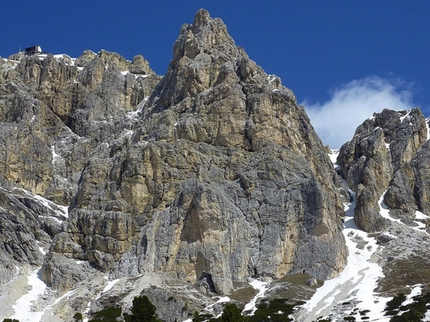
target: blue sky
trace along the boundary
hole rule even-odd
[[[185,1],[159,0],[155,1],[109,0],[100,1],[2,0],[0,56],[6,57],[28,46],[40,45],[44,51],[56,54],[65,53],[76,58],[86,49],[115,51],[129,59],[136,54],[142,54],[158,74],[164,74],[171,58],[173,44],[183,23],[192,23],[195,12],[200,8],[208,9],[212,17],[219,17],[225,22],[232,37],[267,73],[280,76],[285,86],[293,90],[299,102],[306,107],[319,134],[323,125],[329,132],[347,118],[354,121],[346,127],[352,132],[357,122],[386,107],[396,109],[420,106],[427,117],[430,112],[430,0],[409,1],[393,0],[364,1],[352,0],[297,1],[279,0],[259,1],[249,0]],[[344,129],[322,138],[324,142],[337,146],[346,137]]]

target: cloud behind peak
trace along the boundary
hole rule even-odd
[[[372,116],[374,112],[379,112],[386,108],[394,110],[405,110],[413,108],[411,84],[407,85],[400,79],[388,79],[375,76],[371,76],[363,79],[354,80],[337,88],[332,92],[329,101],[322,103],[313,103],[305,99],[301,104],[305,107],[313,125],[324,144],[328,144],[332,148],[339,148],[342,144],[351,139],[357,127],[366,119]]]

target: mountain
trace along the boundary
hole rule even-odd
[[[126,312],[135,296],[145,293],[155,305],[163,321],[185,321],[196,311],[218,314],[226,300],[235,302],[250,315],[261,300],[289,298],[288,304],[303,301],[291,318],[300,321],[311,321],[323,316],[337,317],[356,314],[363,301],[358,284],[345,277],[352,272],[365,278],[367,273],[380,272],[369,292],[383,304],[400,293],[427,291],[426,256],[429,174],[426,159],[428,152],[428,123],[419,109],[401,112],[386,110],[363,123],[352,138],[339,151],[335,167],[330,159],[330,152],[316,134],[303,107],[299,106],[292,91],[284,87],[277,76],[266,74],[230,37],[223,22],[202,9],[196,13],[193,24],[184,24],[173,47],[173,57],[163,78],[155,74],[141,54],[128,61],[117,53],[84,51],[77,59],[64,55],[18,53],[0,61],[0,232],[0,296],[2,303],[0,318],[12,317],[24,321],[75,321],[75,313],[81,313],[87,318],[108,306],[121,306]],[[342,297],[324,291],[335,281],[341,281]],[[362,255],[360,272],[350,265],[358,252]],[[332,302],[321,310],[318,297]],[[349,307],[338,302],[349,300]]]
[[[352,139],[344,144],[338,152],[332,155],[336,166],[336,170],[342,177],[349,188],[351,200],[346,206],[344,235],[349,249],[348,264],[339,277],[326,282],[304,306],[297,321],[311,321],[319,316],[328,316],[334,319],[347,319],[361,321],[430,321],[430,314],[428,301],[429,289],[429,237],[428,182],[429,120],[425,119],[419,108],[408,111],[394,111],[386,109],[363,122],[357,129]]]

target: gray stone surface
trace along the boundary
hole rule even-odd
[[[0,64],[0,179],[5,192],[0,195],[1,234],[8,240],[0,254],[7,264],[0,270],[3,280],[15,275],[14,268],[21,261],[41,267],[42,278],[53,290],[74,292],[51,308],[54,317],[65,320],[75,310],[82,312],[87,306],[94,312],[109,303],[108,295],[103,293],[103,277],[118,280],[122,287],[110,292],[125,307],[131,303],[132,297],[146,291],[160,308],[161,317],[168,321],[185,317],[189,312],[181,308],[190,302],[190,309],[207,302],[208,296],[229,294],[251,278],[278,279],[290,274],[303,273],[318,279],[326,279],[337,275],[345,265],[347,253],[342,233],[343,193],[338,190],[339,179],[303,108],[298,106],[292,91],[284,87],[278,77],[267,74],[236,45],[221,20],[211,18],[206,10],[199,10],[192,24],[182,26],[167,73],[162,79],[150,70],[148,62],[140,55],[131,62],[115,53],[85,51],[76,61],[65,55],[14,56]],[[140,289],[135,283],[149,276],[157,277],[156,290],[146,281]],[[17,198],[14,187],[44,197]],[[67,213],[47,200],[69,208]],[[193,300],[184,295],[184,289],[193,294]],[[172,287],[176,283],[182,283],[180,288]],[[48,252],[44,255],[38,245]]]
[[[337,160],[340,167],[340,173],[346,180],[349,187],[357,193],[357,206],[355,210],[355,220],[358,226],[368,232],[381,231],[388,226],[389,222],[380,216],[378,200],[383,196],[383,202],[391,209],[400,209],[410,214],[417,210],[428,213],[428,203],[424,190],[428,190],[422,183],[427,181],[427,162],[423,161],[428,147],[427,130],[425,119],[420,109],[416,108],[410,111],[394,111],[386,109],[367,120],[361,125],[357,129],[352,140],[343,145]]]

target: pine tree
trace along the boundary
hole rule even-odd
[[[202,322],[203,320],[200,315],[196,310],[193,315],[192,322]]]
[[[224,322],[244,322],[247,320],[246,319],[242,314],[241,310],[238,308],[236,304],[231,303],[227,303],[224,308],[221,317],[221,321]]]
[[[133,303],[131,309],[131,315],[126,315],[125,318],[126,322],[160,322],[156,313],[156,308],[151,302],[147,296],[143,295],[144,296],[137,296],[133,299]]]

